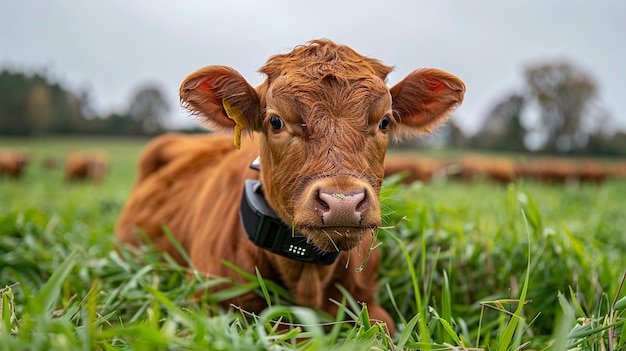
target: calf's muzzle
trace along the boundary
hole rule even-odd
[[[351,249],[358,245],[364,235],[374,233],[380,224],[380,211],[377,198],[377,194],[370,183],[362,179],[343,175],[320,178],[309,185],[294,210],[294,219],[293,223],[297,231],[305,235],[309,241],[323,252],[346,251]]]
[[[315,208],[321,213],[322,226],[335,227],[345,227],[360,226],[363,213],[367,209],[368,197],[364,188],[354,192],[348,193],[336,192],[321,188],[317,191],[317,195]]]

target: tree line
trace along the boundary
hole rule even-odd
[[[524,84],[496,101],[483,119],[482,125],[474,135],[468,135],[452,120],[433,137],[423,139],[403,146],[412,147],[436,144],[447,148],[467,148],[519,152],[532,152],[549,154],[596,155],[626,155],[626,131],[607,130],[613,119],[601,105],[597,84],[591,75],[567,60],[532,64],[524,70]],[[165,122],[171,109],[159,88],[153,85],[140,86],[131,98],[126,109],[101,116],[94,113],[87,92],[77,93],[68,90],[40,73],[29,74],[2,70],[0,74],[0,135],[13,136],[34,136],[68,134],[139,135],[155,135],[167,131]]]
[[[127,109],[100,116],[94,113],[86,92],[78,93],[72,92],[40,73],[31,74],[1,70],[0,75],[0,135],[27,137],[36,136],[78,134],[124,135],[134,136],[159,134],[166,130],[164,123],[170,108],[159,88],[153,85],[140,86],[131,98]]]

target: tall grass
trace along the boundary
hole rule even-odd
[[[366,307],[345,294],[338,317],[330,317],[321,312],[292,305],[288,292],[257,275],[247,275],[247,282],[216,293],[197,294],[225,282],[223,278],[208,278],[179,265],[150,247],[114,250],[113,228],[134,177],[134,162],[141,143],[128,142],[123,145],[100,141],[96,146],[110,151],[114,164],[106,181],[98,186],[87,184],[62,184],[60,170],[50,173],[33,164],[22,181],[0,180],[0,350],[45,350],[190,349],[237,350],[486,349],[490,350],[547,349],[624,350],[626,338],[620,338],[625,323],[626,297],[621,285],[626,268],[626,220],[623,209],[626,183],[612,182],[603,185],[577,184],[556,187],[524,182],[504,187],[486,183],[464,184],[452,182],[404,186],[390,179],[382,190],[384,225],[377,236],[383,258],[379,274],[379,302],[391,312],[397,323],[395,337],[387,336],[385,326],[370,320]],[[221,309],[218,302],[252,290],[265,298],[271,307],[258,316],[237,308]],[[28,146],[38,158],[55,148],[43,142]],[[93,147],[82,140],[62,147]]]

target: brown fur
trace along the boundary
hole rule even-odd
[[[223,101],[228,102],[239,115],[239,123],[249,137],[243,139],[241,150],[235,150],[231,137],[217,135],[201,136],[165,135],[152,142],[141,155],[139,177],[119,220],[116,232],[121,241],[135,244],[139,242],[136,229],[140,229],[161,249],[182,260],[162,232],[162,225],[166,225],[185,248],[195,266],[204,272],[243,281],[241,277],[221,264],[221,260],[228,260],[251,274],[258,269],[262,276],[285,286],[301,304],[335,313],[337,308],[329,299],[341,300],[341,294],[335,284],[343,285],[357,300],[367,303],[371,317],[386,322],[393,331],[393,322],[388,313],[374,302],[376,269],[379,261],[379,251],[372,252],[362,273],[356,272],[380,223],[378,196],[384,173],[383,164],[389,136],[399,137],[428,131],[443,122],[454,107],[462,101],[465,89],[459,78],[435,69],[416,71],[390,90],[384,80],[391,69],[374,59],[363,57],[348,47],[325,40],[317,40],[296,48],[290,53],[274,56],[260,69],[268,78],[254,89],[232,68],[211,65],[193,73],[181,83],[180,93],[182,104],[216,130],[232,130],[235,125],[223,109]],[[292,225],[321,250],[332,251],[337,247],[343,251],[336,263],[326,266],[303,263],[279,256],[259,248],[248,240],[240,223],[239,206],[244,180],[248,178],[261,178],[266,200],[286,224]],[[328,193],[364,196],[355,210],[359,220],[329,215],[321,198]],[[250,294],[227,301],[257,313],[266,305],[260,297]],[[256,156],[261,156],[261,172],[250,170],[248,166]],[[274,130],[269,121],[279,117],[285,122],[282,128]],[[385,115],[391,118],[386,131],[378,127]],[[351,263],[345,268],[349,254]]]
[[[11,178],[15,179],[19,179],[23,174],[24,170],[29,162],[29,154],[23,151],[13,150],[5,150],[0,152],[0,177],[6,175]]]
[[[100,183],[104,178],[109,166],[109,162],[107,154],[101,151],[95,151],[86,153],[73,151],[68,154],[65,161],[65,168],[64,179],[66,182],[79,181],[91,181],[95,183]]]

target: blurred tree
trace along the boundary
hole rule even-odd
[[[29,125],[25,110],[29,90],[31,83],[23,73],[15,73],[4,70],[0,74],[0,133],[7,135],[19,135],[24,136],[29,134]]]
[[[626,155],[626,132],[621,131],[610,135],[600,132],[596,132],[590,135],[588,143],[586,147],[586,153],[593,155],[615,156]]]
[[[104,130],[115,133],[117,135],[132,135],[143,134],[140,130],[140,126],[132,120],[132,119],[129,115],[116,113],[108,114],[104,119],[98,121],[98,124],[101,125],[102,130]]]
[[[451,119],[431,133],[422,135],[418,138],[397,141],[390,137],[390,148],[398,150],[420,149],[429,148],[443,148],[447,147],[454,148],[462,148],[466,146],[468,140],[459,124],[456,121],[456,117],[453,116]],[[197,130],[203,132],[202,128]]]
[[[145,86],[137,91],[130,103],[128,112],[111,114],[101,119],[90,106],[90,95],[86,89],[77,94],[65,89],[62,85],[50,81],[43,75],[38,73],[30,74],[0,70],[0,135],[29,136],[51,134],[113,134],[138,135],[153,134],[164,131],[163,122],[170,109],[158,88],[151,86]]]
[[[80,107],[82,104],[79,97],[72,93],[64,89],[61,85],[54,83],[48,83],[47,87],[50,98],[50,106],[51,122],[47,132],[56,134],[63,133],[85,133],[89,128],[89,123],[85,119]]]
[[[511,151],[522,151],[526,150],[524,142],[526,131],[522,125],[522,113],[525,106],[525,99],[523,95],[517,93],[513,93],[508,95],[500,101],[491,109],[478,133],[471,138],[470,145],[480,148],[495,149],[494,148]]]
[[[35,135],[43,135],[50,132],[53,122],[53,108],[50,93],[50,89],[44,84],[39,82],[30,87],[26,102],[26,107],[25,116],[30,129],[28,134]]]
[[[164,130],[164,122],[170,108],[167,102],[164,98],[159,88],[153,85],[145,85],[137,90],[131,101],[128,114],[143,132],[150,134],[160,132]]]
[[[461,127],[456,121],[456,119],[452,119],[448,124],[447,140],[446,144],[450,147],[455,148],[463,148],[467,146],[467,142],[468,138],[463,131]]]
[[[593,104],[597,97],[597,89],[596,84],[592,77],[568,62],[549,62],[531,66],[525,70],[525,76],[528,87],[528,96],[539,108],[539,123],[532,128],[531,132],[538,134],[538,139],[543,140],[542,150],[549,153],[570,152],[583,149],[587,142],[590,131],[582,127],[589,122],[586,119],[593,115]]]
[[[59,85],[48,81],[45,77],[39,74],[27,75],[23,73],[14,73],[3,70],[0,74],[0,134],[25,136],[58,133],[83,132],[88,126],[84,118],[80,107],[82,103],[79,98]]]

